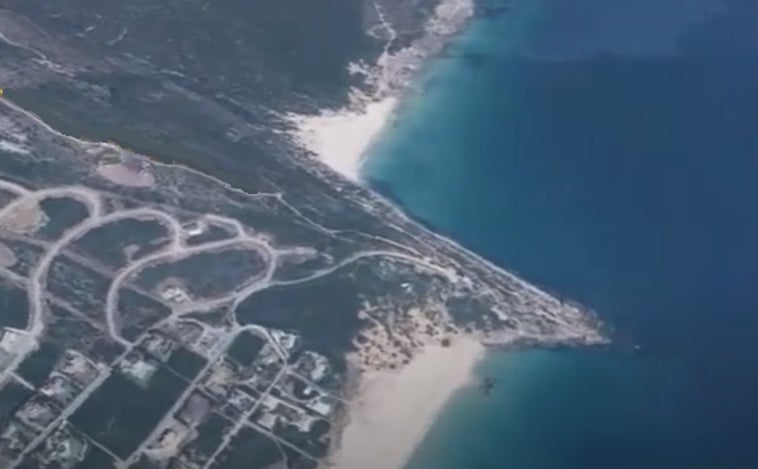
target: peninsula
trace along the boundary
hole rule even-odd
[[[0,466],[12,468],[101,468],[400,467],[453,390],[462,385],[485,346],[598,344],[606,340],[592,314],[579,305],[564,302],[413,221],[358,180],[359,160],[403,97],[411,77],[425,58],[441,52],[444,44],[477,10],[464,0],[295,2],[128,1],[103,3],[8,0],[0,8],[0,192],[0,286],[4,303],[0,315]]]

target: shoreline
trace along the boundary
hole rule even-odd
[[[484,356],[487,348],[472,337],[456,336],[447,347],[435,344],[428,344],[403,367],[397,370],[371,370],[361,371],[355,391],[348,408],[345,425],[338,429],[340,440],[330,453],[327,466],[337,469],[398,469],[405,465],[447,403],[457,391],[471,383],[474,369]]]
[[[365,153],[391,120],[400,101],[395,97],[387,97],[380,100],[369,101],[336,111],[325,111],[318,115],[311,116],[293,115],[287,117],[296,125],[295,141],[316,155],[320,161],[352,182],[358,184],[361,180],[360,173]]]
[[[459,335],[448,348],[435,344],[426,344],[419,348],[409,363],[398,370],[379,370],[365,369],[357,371],[342,421],[333,431],[334,437],[325,467],[340,469],[399,469],[405,466],[439,415],[456,392],[471,383],[475,366],[484,358],[486,350],[527,347],[534,343],[545,344],[535,337],[521,336],[478,337],[474,335]],[[424,67],[440,53],[450,40],[460,34],[474,17],[474,0],[442,0],[427,24],[425,34],[407,47],[392,54],[385,51],[373,67],[357,66],[372,92],[355,89],[351,90],[348,104],[338,109],[327,109],[312,115],[287,114],[284,118],[294,126],[290,134],[294,142],[310,154],[310,159],[327,167],[353,184],[367,188],[361,173],[368,152],[402,109],[410,95],[416,91],[414,84]],[[451,239],[422,226],[422,230],[433,239],[452,249],[465,251],[472,261],[497,271],[510,281],[538,296],[556,300],[552,295],[487,260]],[[603,333],[580,335],[570,329],[565,337],[559,337],[555,345],[578,342],[587,345],[607,344],[608,340]],[[408,215],[382,195],[373,192],[372,196],[392,207],[392,215],[408,220]],[[562,307],[582,313],[582,306],[562,303]]]
[[[397,371],[367,371],[357,376],[355,401],[347,408],[353,418],[338,430],[342,435],[342,444],[334,444],[328,453],[335,463],[333,467],[351,469],[355,467],[377,468],[402,467],[411,456],[445,405],[457,390],[469,383],[473,369],[481,357],[469,357],[465,354],[451,356],[444,353],[449,349],[436,345],[427,345],[420,348],[408,365]],[[409,77],[442,47],[448,38],[459,31],[449,26],[444,35],[433,35],[422,40],[435,42],[421,54],[413,45],[392,56],[382,57],[380,75],[367,76],[367,80],[377,91],[371,94],[354,94],[350,106],[336,111],[326,111],[316,116],[305,116],[300,125],[318,138],[326,137],[319,157],[313,159],[308,171],[321,175],[322,166],[328,166],[339,174],[323,174],[330,182],[343,176],[357,184],[356,192],[361,196],[366,188],[359,179],[365,152],[382,130],[386,128],[406,97],[415,90]],[[544,293],[451,240],[422,226],[417,229],[423,238],[440,244],[444,253],[449,250],[462,256],[465,263],[457,266],[496,271],[521,288],[526,288],[541,297]],[[375,213],[385,212],[392,222],[408,222],[409,216],[381,195],[371,194],[370,201],[384,203]],[[471,4],[470,0],[442,0],[441,6]],[[458,337],[456,341],[465,341],[484,352],[485,348],[470,338]],[[461,29],[471,17],[463,15],[464,22],[455,23]],[[513,343],[520,338],[508,336],[501,339]],[[340,191],[346,181],[339,181],[333,184]],[[391,438],[382,446],[376,445],[383,437]],[[330,161],[324,158],[324,150],[335,158]],[[397,75],[387,72],[398,69],[402,72]],[[367,457],[363,462],[350,458]],[[368,463],[384,462],[379,466],[372,466]],[[412,65],[402,59],[413,58]],[[335,148],[334,156],[326,149]],[[226,186],[239,191],[227,183],[221,182]],[[305,149],[319,155],[306,145]],[[375,417],[379,419],[377,423],[371,424]],[[160,163],[168,167],[176,165]],[[569,331],[568,337],[576,335]]]
[[[474,0],[441,0],[428,20],[423,34],[408,46],[395,52],[388,52],[396,33],[384,22],[391,38],[374,65],[351,64],[350,72],[364,76],[364,84],[369,90],[351,88],[347,104],[337,109],[325,109],[317,114],[302,114],[288,113],[282,117],[293,126],[289,133],[294,142],[310,153],[317,160],[357,185],[362,183],[361,172],[366,154],[383,130],[387,128],[412,89],[413,80],[417,77],[423,66],[440,53],[450,40],[461,32],[474,16]]]
[[[573,328],[547,342],[538,335],[483,336],[479,340],[487,346],[511,346],[537,343],[550,346],[567,344],[604,345],[610,343],[611,330],[606,329],[593,310],[572,301],[567,301],[547,289],[520,278],[517,273],[497,265],[461,243],[416,219],[395,201],[375,191],[362,179],[361,170],[371,146],[384,130],[391,126],[396,113],[405,106],[410,94],[416,91],[415,81],[428,63],[440,54],[452,39],[460,35],[476,16],[476,0],[440,0],[433,14],[428,19],[422,35],[405,48],[389,53],[393,38],[372,67],[362,63],[349,65],[351,72],[362,74],[369,91],[356,88],[350,90],[348,103],[339,109],[325,109],[317,114],[302,114],[286,113],[281,117],[293,126],[287,133],[294,144],[303,150],[300,166],[328,181],[340,192],[350,194],[358,204],[366,206],[378,201],[385,209],[380,215],[393,223],[414,222],[420,228],[416,236],[422,236],[454,252],[462,253],[465,263],[457,266],[494,271],[516,287],[522,288],[570,314],[577,322],[577,328]]]

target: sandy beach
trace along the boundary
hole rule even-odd
[[[340,109],[327,109],[315,114],[299,114],[289,113],[283,117],[293,125],[291,135],[296,141],[334,171],[354,182],[361,182],[361,168],[368,150],[379,134],[389,123],[416,73],[426,60],[441,51],[445,43],[453,36],[458,33],[474,14],[474,2],[470,0],[441,0],[425,26],[423,35],[406,47],[390,52],[397,34],[389,23],[381,23],[390,39],[385,46],[383,54],[369,68],[364,64],[351,64],[351,73],[363,73],[371,91],[355,88],[350,91],[348,103]]]
[[[365,152],[385,125],[394,111],[397,101],[395,97],[388,97],[378,101],[366,103],[354,110],[328,111],[319,115],[307,116],[291,116],[291,120],[297,124],[296,139],[306,148],[317,154],[322,161],[334,170],[355,183],[360,179],[360,169]]]
[[[363,374],[358,392],[350,406],[349,413],[349,422],[343,433],[340,445],[330,459],[331,467],[339,469],[393,469],[402,468],[433,423],[435,418],[456,390],[470,382],[474,366],[484,354],[484,346],[471,339],[459,337],[453,340],[449,347],[430,345],[425,348],[405,367],[396,371],[371,371]]]
[[[474,366],[484,354],[484,346],[472,339],[458,336],[446,348],[439,344],[430,344],[420,350],[406,366],[397,370],[365,370],[361,376],[357,391],[349,406],[347,424],[340,432],[339,441],[332,450],[327,467],[341,469],[398,469],[404,466],[446,403],[457,390],[470,382]],[[458,32],[473,15],[473,2],[469,0],[441,0],[427,24],[423,35],[407,47],[389,52],[396,34],[389,23],[382,24],[390,38],[381,57],[371,67],[355,66],[356,70],[365,74],[370,91],[351,89],[349,102],[343,108],[324,110],[316,115],[288,114],[285,118],[293,124],[292,137],[319,160],[344,177],[356,183],[361,183],[361,168],[368,150],[391,120],[413,76],[426,59],[439,52],[446,41]]]

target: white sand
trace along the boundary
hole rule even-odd
[[[350,407],[350,421],[343,433],[340,447],[330,459],[331,467],[339,469],[395,469],[403,467],[445,404],[455,391],[470,382],[472,369],[484,352],[483,346],[471,339],[457,337],[449,347],[431,345],[426,348],[400,371],[369,372],[363,375],[358,393]]]
[[[360,177],[360,168],[366,151],[392,114],[398,99],[393,97],[388,97],[379,101],[369,102],[355,109],[336,111],[326,111],[318,115],[290,115],[291,120],[296,124],[297,129],[294,136],[303,146],[313,152],[326,164],[352,181],[358,181]]]
[[[363,75],[371,91],[352,89],[348,104],[342,109],[325,111],[316,115],[287,114],[286,118],[294,124],[293,136],[300,145],[316,155],[322,162],[349,179],[356,182],[360,181],[360,170],[368,149],[391,117],[401,97],[407,89],[417,71],[427,58],[440,52],[448,39],[459,31],[474,14],[474,0],[441,0],[424,28],[424,33],[410,45],[399,50],[390,51],[398,34],[378,9],[378,23],[373,26],[383,30],[382,37],[387,37],[384,51],[374,64],[350,63],[347,70],[352,74]]]

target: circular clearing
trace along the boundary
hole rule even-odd
[[[97,172],[103,177],[116,184],[129,187],[150,187],[154,184],[155,180],[154,176],[147,170],[143,168],[141,169],[133,168],[122,163],[117,163],[113,164],[107,164],[99,166]]]

